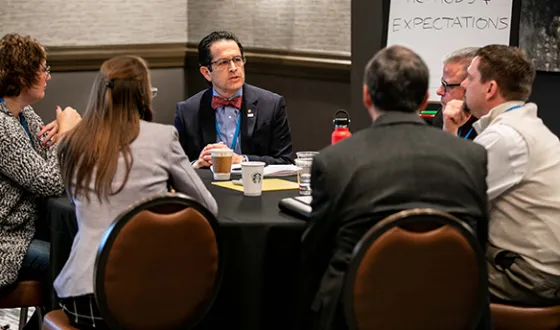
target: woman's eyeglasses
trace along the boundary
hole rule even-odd
[[[46,65],[41,65],[41,68],[42,72],[47,73],[45,74],[50,75],[51,73],[50,68],[51,70],[50,66]]]
[[[158,88],[155,87],[151,87],[151,92],[152,98],[155,98],[156,97],[158,92]]]

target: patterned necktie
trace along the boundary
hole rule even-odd
[[[242,100],[241,96],[238,96],[228,100],[218,96],[213,96],[212,99],[211,107],[214,109],[222,108],[226,106],[230,106],[235,108],[239,110],[241,108]]]

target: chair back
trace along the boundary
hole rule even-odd
[[[218,223],[214,216],[198,202],[184,195],[168,193],[139,202],[120,214],[104,234],[99,247],[94,275],[94,289],[97,303],[101,314],[111,329],[131,329],[135,330],[166,329],[190,329],[200,321],[213,302],[221,279],[222,267],[218,234]]]
[[[526,307],[507,305],[496,303],[491,303],[490,306],[494,330],[553,330],[560,329],[560,306],[542,307]]]
[[[355,247],[350,265],[346,274],[343,295],[344,312],[350,330],[377,330],[432,329],[461,330],[474,329],[479,322],[482,314],[488,307],[487,296],[487,276],[484,255],[471,229],[462,221],[446,213],[431,209],[413,209],[397,213],[382,220],[368,231]]]

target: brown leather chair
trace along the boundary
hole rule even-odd
[[[69,321],[65,313],[60,309],[49,312],[45,317],[42,328],[42,330],[80,330],[70,325]]]
[[[492,303],[490,305],[494,327],[495,330],[553,330],[560,329],[560,306],[544,307],[523,307],[506,305],[502,304]]]
[[[462,221],[446,213],[431,209],[414,209],[400,212],[386,218],[370,229],[355,247],[352,259],[346,275],[343,293],[343,304],[346,321],[350,330],[409,330],[435,329],[458,330],[474,329],[478,326],[482,316],[488,314],[487,274],[484,255],[471,229]]]
[[[17,282],[14,284],[0,290],[0,309],[13,308],[20,308],[19,329],[21,330],[26,323],[29,307],[36,307],[39,318],[39,325],[40,327],[42,322],[41,307],[43,304],[43,291],[41,283],[39,281],[29,280]]]
[[[218,233],[218,223],[214,216],[198,202],[184,195],[168,193],[137,203],[121,214],[104,234],[99,247],[96,263],[94,279],[94,292],[101,315],[111,329],[143,330],[158,329],[189,329],[195,326],[207,312],[215,297],[221,279],[222,269]],[[67,319],[62,320],[60,312],[46,314],[43,330],[68,329]]]

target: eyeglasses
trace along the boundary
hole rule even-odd
[[[243,67],[246,62],[246,59],[242,56],[236,56],[229,59],[220,59],[210,62],[208,66],[210,69],[213,64],[216,71],[224,71],[228,69],[230,65],[230,62],[233,62],[236,67]]]
[[[45,74],[49,75],[51,74],[50,70],[50,66],[45,65],[41,65],[42,72],[47,73]]]
[[[155,98],[156,97],[158,92],[158,88],[154,87],[151,87],[151,90],[152,98]]]
[[[450,91],[451,89],[455,87],[458,87],[462,84],[460,83],[452,83],[452,84],[447,82],[443,79],[441,79],[441,84],[444,88],[444,90],[446,93]]]

